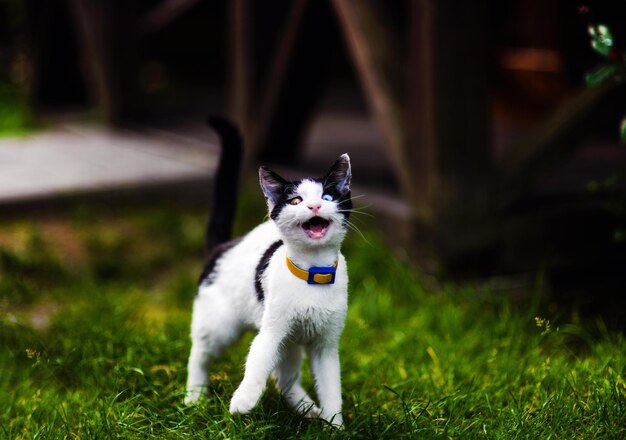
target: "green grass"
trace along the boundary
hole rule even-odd
[[[241,377],[250,334],[211,369],[212,397],[195,407],[182,406],[189,343],[188,330],[196,277],[199,271],[204,215],[201,209],[147,206],[134,209],[85,208],[38,221],[3,221],[0,231],[0,438],[35,438],[377,438],[624,438],[626,434],[625,342],[622,334],[607,330],[600,322],[580,324],[575,314],[551,324],[550,317],[529,305],[513,305],[505,296],[453,285],[429,292],[409,265],[393,257],[382,239],[365,227],[368,243],[354,233],[345,244],[351,279],[349,316],[341,345],[345,430],[332,432],[316,421],[306,421],[293,413],[271,386],[250,416],[230,417],[226,407]],[[256,204],[244,203],[239,232],[263,218]],[[312,390],[312,379],[307,372],[304,383]]]

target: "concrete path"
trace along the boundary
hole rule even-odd
[[[119,190],[167,189],[176,186],[186,193],[195,189],[208,189],[217,164],[219,150],[217,137],[200,119],[163,125],[161,129],[139,127],[134,129],[112,131],[100,126],[74,122],[57,122],[48,129],[25,137],[0,138],[0,209],[12,206],[39,206],[40,202],[54,201],[79,195],[115,194]],[[382,148],[382,137],[366,114],[351,112],[327,112],[319,115],[312,123],[303,146],[301,159],[290,171],[278,166],[277,171],[286,171],[286,176],[297,177],[298,170],[301,175],[320,174],[342,153],[349,151],[354,164],[358,166],[361,184],[373,183],[377,186],[389,180],[390,167],[387,155]],[[368,203],[374,203],[379,197],[370,189]]]
[[[66,123],[55,126],[50,130],[19,138],[0,138],[0,206],[78,194],[114,191],[118,189],[139,189],[159,184],[199,181],[209,181],[215,169],[218,151],[216,144],[208,141],[211,132],[207,129],[206,141],[154,130],[128,131],[110,131],[101,127]]]

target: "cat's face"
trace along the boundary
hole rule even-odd
[[[300,181],[291,182],[284,179],[265,167],[261,167],[259,171],[260,181],[268,205],[270,218],[276,223],[285,240],[297,245],[306,246],[321,246],[331,244],[339,244],[345,236],[347,228],[346,224],[352,208],[350,193],[351,167],[348,155],[344,154],[335,163],[323,178],[315,179],[304,179]]]

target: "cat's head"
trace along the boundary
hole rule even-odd
[[[343,154],[333,165],[324,177],[313,179],[305,179],[291,182],[284,179],[274,172],[264,167],[260,167],[259,174],[261,187],[266,198],[270,217],[277,225],[284,239],[295,244],[303,246],[319,246],[339,244],[345,236],[347,229],[347,223],[352,207],[350,188],[351,176],[351,169],[350,160],[348,154]]]

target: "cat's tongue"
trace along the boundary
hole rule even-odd
[[[313,239],[320,239],[324,237],[327,231],[330,222],[319,217],[315,217],[310,220],[304,223],[302,226],[304,230],[309,237]]]
[[[326,227],[321,225],[312,225],[309,229],[310,235],[316,238],[321,238],[325,235]]]

